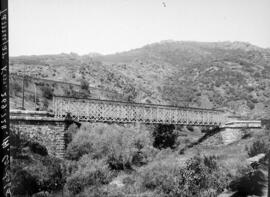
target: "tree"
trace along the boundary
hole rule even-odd
[[[153,133],[154,141],[153,146],[156,148],[162,149],[163,148],[174,148],[177,138],[178,137],[176,132],[174,131],[175,127],[174,125],[165,125],[159,124],[156,128]]]
[[[124,96],[125,100],[127,100],[129,102],[134,102],[135,98],[137,97],[137,93],[135,88],[132,86],[128,86],[124,88]]]
[[[89,90],[89,82],[87,80],[83,79],[82,79],[80,83],[81,85],[81,89],[84,90],[90,91]]]

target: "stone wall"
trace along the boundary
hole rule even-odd
[[[63,158],[65,151],[65,126],[64,121],[51,119],[38,119],[33,117],[30,119],[26,119],[22,117],[12,117],[10,125],[11,129],[14,129],[16,133],[17,132],[33,141],[37,142],[46,147],[49,155],[55,156],[59,158]]]
[[[239,140],[243,137],[244,133],[241,129],[228,128],[224,128],[220,133],[222,138],[223,144],[228,145],[226,144],[230,144]]]

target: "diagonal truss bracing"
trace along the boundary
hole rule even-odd
[[[69,112],[73,119],[80,121],[109,122],[118,122],[124,123],[133,122],[152,123],[169,124],[192,125],[222,125],[225,121],[224,112],[220,110],[215,110],[195,108],[190,108],[170,106],[163,105],[145,104],[135,103],[119,102],[106,100],[90,99],[85,99],[69,97],[54,96],[53,103],[53,108],[55,117],[64,118]]]

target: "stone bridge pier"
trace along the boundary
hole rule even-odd
[[[17,110],[15,111],[11,111],[10,122],[10,128],[21,135],[26,137],[30,140],[37,142],[46,147],[48,151],[48,154],[59,158],[63,158],[65,153],[66,131],[73,122],[69,118],[63,119],[55,118],[50,116],[47,112],[33,112],[21,111]],[[78,122],[76,126],[81,126]]]
[[[191,112],[185,111],[185,113],[181,114],[184,109],[180,108],[178,116],[176,116],[175,111],[169,110],[160,115],[161,121],[147,121],[152,119],[147,117],[147,113],[151,115],[154,110],[144,109],[145,106],[140,106],[144,111],[142,110],[144,116],[133,120],[125,118],[127,115],[128,110],[123,112],[119,113],[119,109],[124,109],[117,105],[115,110],[109,105],[110,114],[114,115],[117,111],[121,117],[114,118],[106,117],[106,114],[101,112],[92,114],[94,117],[92,120],[89,111],[88,118],[86,121],[87,116],[83,116],[75,111],[71,114],[70,114],[72,110],[61,111],[60,115],[58,113],[51,114],[44,111],[32,111],[12,110],[10,113],[10,124],[11,128],[32,140],[37,142],[46,147],[49,154],[60,158],[64,157],[67,139],[67,130],[70,125],[75,123],[79,128],[81,124],[76,121],[87,122],[114,122],[124,124],[132,123],[155,124],[165,124],[199,126],[219,127],[221,129],[220,133],[224,144],[229,144],[240,139],[244,135],[242,129],[261,128],[262,126],[261,121],[255,120],[232,120],[224,124],[220,124],[225,121],[221,119],[222,115],[221,112],[213,111],[209,110],[202,113],[194,114]],[[207,120],[204,121],[204,114],[207,114]],[[96,105],[103,109],[104,105]],[[179,123],[174,120],[179,119]],[[87,109],[93,109],[88,106]],[[161,110],[164,108],[156,109],[157,110]],[[74,110],[78,108],[74,106]]]

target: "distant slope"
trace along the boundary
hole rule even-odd
[[[238,114],[256,117],[265,117],[270,115],[270,50],[261,48],[248,43],[238,42],[221,42],[213,43],[191,42],[163,41],[163,42],[151,44],[140,48],[120,53],[109,55],[91,55],[79,56],[75,54],[67,54],[40,56],[24,56],[11,58],[11,72],[22,72],[24,66],[30,75],[46,78],[78,83],[83,79],[87,80],[92,86],[115,91],[126,96],[122,99],[131,101],[194,106],[210,108],[220,108],[227,109]]]

